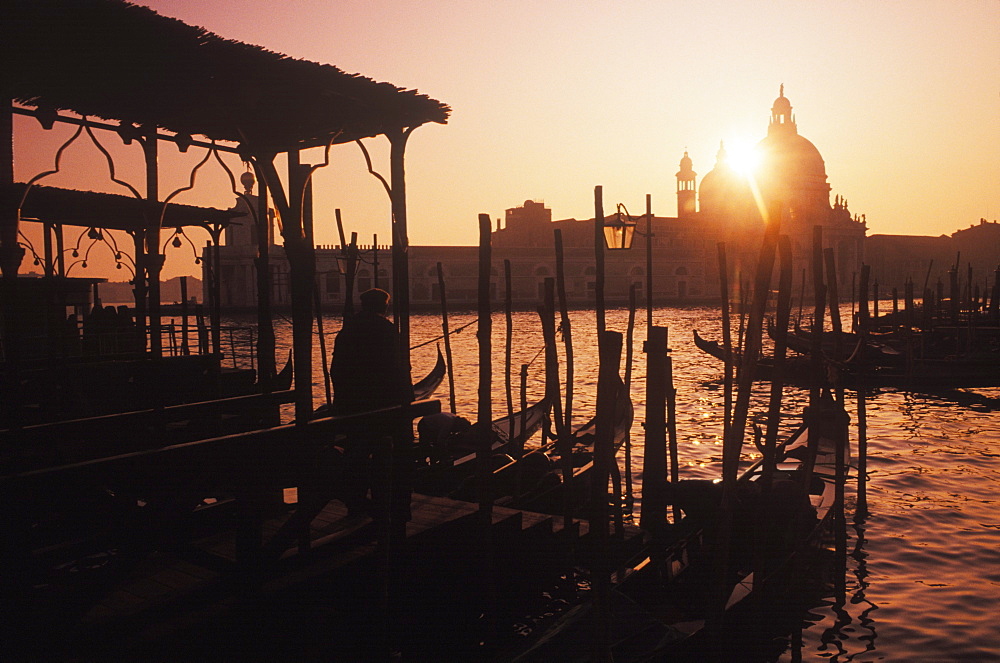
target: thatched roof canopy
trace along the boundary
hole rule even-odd
[[[97,227],[117,230],[134,231],[158,227],[162,204],[120,195],[34,185],[26,198],[21,213],[24,220],[34,220],[83,227]],[[166,208],[163,224],[164,228],[225,224],[232,218],[244,216],[245,212],[171,203]],[[26,184],[17,183],[0,187],[0,199],[4,209],[15,209],[23,196]]]
[[[46,109],[66,110],[111,121],[152,124],[173,132],[247,144],[256,153],[324,145],[339,132],[338,143],[432,122],[446,123],[450,108],[420,93],[344,72],[333,66],[292,58],[260,47],[223,38],[208,31],[121,0],[9,0],[2,9],[5,94],[21,104]]]

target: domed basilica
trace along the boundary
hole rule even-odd
[[[757,247],[763,227],[762,210],[781,209],[781,232],[791,237],[796,268],[806,268],[811,257],[814,227],[822,227],[823,247],[832,247],[837,257],[839,282],[849,281],[860,267],[866,230],[865,219],[851,216],[846,201],[837,195],[832,205],[823,157],[813,143],[799,134],[789,99],[785,97],[782,85],[772,106],[767,134],[756,146],[757,166],[749,173],[739,172],[730,162],[724,145],[720,145],[715,165],[702,179],[698,188],[691,158],[685,152],[676,175],[678,218],[704,223],[706,232],[713,227],[741,250],[751,250]]]

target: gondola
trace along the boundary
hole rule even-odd
[[[499,467],[493,474],[492,490],[498,504],[509,507],[544,513],[563,513],[567,501],[565,495],[566,485],[557,460],[549,460],[550,455],[555,456],[560,445],[555,439],[552,443],[519,461]],[[574,505],[574,511],[581,513],[585,510],[589,493],[589,478],[594,468],[593,455],[594,443],[597,432],[597,420],[596,415],[586,423],[573,429],[566,447],[570,449],[572,470],[570,503]],[[612,446],[616,456],[632,427],[634,410],[630,395],[619,377],[615,407],[615,419],[612,431]]]
[[[431,397],[443,380],[446,374],[446,363],[439,346],[437,349],[437,359],[435,364],[431,371],[423,378],[414,384],[414,396],[415,400],[423,400]]]
[[[427,465],[418,471],[414,490],[419,493],[435,495],[455,495],[462,492],[463,486],[475,478],[478,438],[476,429],[470,428],[465,434],[452,436],[445,449],[426,449],[428,458]],[[520,411],[496,419],[492,422],[490,455],[492,466],[505,466],[514,461],[514,456],[520,457],[526,443],[545,423],[550,407],[547,400],[543,399]]]
[[[892,334],[867,335],[864,339],[860,334],[841,331],[825,331],[822,336],[821,349],[825,357],[838,360],[838,342],[840,359],[848,363],[865,363],[876,366],[899,366],[905,362],[905,354],[888,342]],[[812,332],[796,325],[794,329],[787,332],[785,339],[788,348],[801,355],[810,355],[813,350]],[[776,333],[773,322],[769,320],[767,326],[768,334],[774,340]]]
[[[430,398],[440,385],[446,373],[446,365],[445,360],[439,348],[438,347],[436,364],[425,377],[414,383],[413,387],[414,391],[414,400],[422,400]],[[314,418],[332,416],[332,410],[330,404],[324,404],[314,410]]]
[[[716,557],[712,552],[717,544],[718,500],[721,494],[710,482],[682,482],[670,485],[674,500],[686,510],[683,518],[673,529],[675,537],[666,547],[651,545],[613,574],[606,646],[614,661],[651,661],[679,655],[683,660],[712,660],[713,649],[725,640],[727,648],[735,645],[727,639],[711,638],[720,632],[708,626],[717,623],[724,625],[754,600],[764,600],[778,591],[792,575],[808,573],[810,553],[819,551],[834,516],[837,440],[847,441],[848,416],[832,399],[822,399],[812,418],[818,430],[818,451],[809,481],[802,476],[810,433],[807,425],[800,426],[777,450],[777,463],[766,511],[761,496],[762,462],[753,463],[737,480],[739,503],[736,509],[724,592],[715,592]],[[570,609],[531,643],[508,658],[521,663],[556,660],[594,661],[597,624],[591,601]],[[768,539],[766,562],[762,564],[752,541],[763,532]],[[845,462],[850,465],[845,443]]]
[[[808,386],[814,381],[815,371],[809,357],[786,357],[782,369],[782,379],[787,383]],[[699,349],[721,361],[726,361],[725,349],[717,342],[702,338],[696,329],[693,334],[695,344]],[[768,381],[773,379],[775,374],[775,367],[773,359],[768,357],[762,357],[757,360],[754,370],[754,381]],[[736,368],[737,374],[742,365],[742,355],[734,350],[730,355],[730,363]],[[822,383],[826,384],[828,377],[825,373],[821,376]]]

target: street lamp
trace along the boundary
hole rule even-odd
[[[636,228],[636,221],[632,219],[624,205],[619,203],[615,215],[604,220],[603,228],[606,246],[610,250],[627,250],[631,248],[633,238]]]

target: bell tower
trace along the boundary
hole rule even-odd
[[[689,218],[693,216],[696,210],[696,177],[697,173],[692,169],[692,161],[688,155],[686,150],[680,162],[680,170],[676,173],[677,183],[677,214],[678,218]]]

